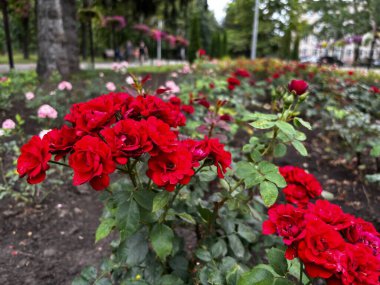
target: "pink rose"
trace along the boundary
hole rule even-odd
[[[38,117],[41,118],[50,118],[54,119],[57,118],[57,112],[54,108],[49,105],[46,104],[41,106],[40,107],[38,110]]]
[[[63,81],[59,83],[58,88],[58,89],[62,91],[64,90],[68,90],[68,91],[72,90],[72,84],[69,82],[67,81]]]
[[[111,92],[116,90],[116,86],[115,85],[113,82],[110,82],[106,83],[106,89],[110,91],[111,91]]]
[[[25,96],[27,100],[31,100],[34,99],[35,96],[33,92],[29,92],[25,93]]]
[[[166,84],[165,84],[167,88],[171,90],[171,92],[175,93],[179,93],[180,91],[180,89],[178,85],[176,85],[176,83],[174,81],[170,80],[171,81],[167,81]]]
[[[5,120],[2,124],[2,128],[4,129],[8,129],[10,130],[15,128],[16,126],[15,122],[12,119],[9,119]]]

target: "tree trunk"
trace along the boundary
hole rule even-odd
[[[24,59],[29,59],[29,21],[30,18],[28,17],[24,17],[22,18],[23,34],[23,43],[22,41],[23,55]]]
[[[79,70],[79,52],[75,16],[75,0],[37,0],[37,6],[38,32],[37,36],[38,40],[38,53],[37,74],[43,79],[48,79],[53,72],[58,70],[63,78],[68,78],[72,72]]]
[[[69,68],[71,73],[79,71],[79,52],[80,54],[79,48],[77,18],[76,0],[61,0],[62,13],[63,19],[63,27],[65,32],[66,40],[66,44],[65,48],[67,53]]]
[[[377,26],[375,21],[373,21],[373,38],[371,44],[370,52],[368,62],[367,69],[370,69],[372,65],[374,53],[374,51],[376,43],[378,37],[377,36]]]
[[[7,50],[9,62],[10,69],[13,69],[14,67],[13,54],[11,41],[9,23],[8,13],[7,4],[8,6],[7,0],[1,0],[0,3],[2,7],[3,17],[3,21],[5,33],[6,43]]]

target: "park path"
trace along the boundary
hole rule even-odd
[[[144,66],[151,66],[170,65],[185,64],[186,62],[187,61],[171,60],[149,60],[142,64]],[[36,68],[36,63],[32,63],[18,64],[16,62],[15,66],[15,70],[18,71],[26,71],[35,70]],[[95,69],[112,69],[114,63],[110,62],[98,62],[100,63],[95,63]],[[0,73],[5,73],[9,72],[9,65],[5,64],[0,64]],[[83,63],[83,61],[80,65],[80,68],[84,70],[90,68],[90,63]],[[141,66],[139,62],[133,62],[128,64],[129,67],[136,67]]]

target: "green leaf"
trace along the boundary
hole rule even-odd
[[[272,206],[276,201],[278,196],[278,191],[276,185],[271,182],[265,181],[260,184],[260,193],[263,200],[264,204],[268,207]]]
[[[170,229],[167,225],[161,224],[156,224],[152,229],[150,233],[150,239],[152,243],[153,248],[157,255],[161,260],[165,260],[167,256],[171,254],[173,247],[174,234],[171,228]]]
[[[295,125],[299,124],[310,130],[312,130],[312,127],[310,123],[306,121],[305,122],[302,118],[296,117],[295,116],[294,121],[293,119]]]
[[[196,222],[194,218],[189,214],[185,213],[180,213],[178,214],[177,214],[180,218],[186,222],[190,223],[191,224],[196,224]]]
[[[89,281],[96,279],[97,275],[97,269],[93,266],[89,266],[84,269],[83,269],[81,273],[81,277],[86,280]]]
[[[213,257],[214,258],[219,258],[225,256],[227,253],[227,247],[226,242],[222,239],[218,239],[218,241],[212,245],[211,250],[211,254]]]
[[[79,276],[77,277],[75,277],[75,278],[71,284],[72,285],[89,285],[93,282],[85,280],[83,277]]]
[[[93,284],[96,285],[112,285],[112,282],[107,278],[102,278],[98,280]]]
[[[263,161],[259,163],[258,168],[261,173],[265,175],[266,174],[272,172],[276,172],[278,171],[278,167],[275,165],[267,161]]]
[[[198,176],[200,180],[200,181],[205,182],[209,182],[215,180],[217,173],[216,175],[215,171],[209,170],[203,170],[199,172]]]
[[[303,156],[307,156],[308,154],[307,149],[305,147],[300,141],[295,140],[291,142],[293,143],[292,144],[295,149]]]
[[[200,248],[196,250],[195,254],[199,259],[203,261],[208,262],[212,260],[212,256],[211,256],[210,252],[205,249],[201,248]]]
[[[277,171],[268,173],[265,176],[266,179],[276,184],[277,186],[278,187],[282,187],[280,188],[286,187],[287,184],[285,180],[281,174],[279,173],[277,169],[275,170]]]
[[[243,258],[244,256],[245,250],[243,245],[241,241],[237,235],[233,234],[228,236],[229,245],[235,256],[239,258]]]
[[[135,191],[133,194],[134,198],[139,205],[143,208],[149,211],[152,211],[153,200],[156,196],[156,195],[153,191],[149,191],[144,189],[144,190]]]
[[[274,281],[273,285],[293,285],[295,284],[291,281],[285,278],[276,278]]]
[[[257,268],[253,268],[253,269],[249,271],[244,273],[239,280],[238,285],[253,285],[272,284],[274,280],[274,277],[271,272],[268,271],[264,269]]]
[[[257,240],[257,236],[256,235],[253,231],[253,228],[244,224],[240,223],[238,226],[238,230],[237,232],[239,236],[240,236],[247,241],[251,243],[255,242]]]
[[[277,115],[271,114],[262,113],[258,112],[253,113],[245,114],[243,118],[244,121],[259,120],[269,120],[267,121],[276,120],[278,118]]]
[[[183,285],[184,283],[179,277],[172,275],[165,275],[161,277],[159,285]]]
[[[267,254],[270,265],[272,266],[276,273],[284,277],[288,270],[288,265],[285,256],[285,252],[277,248],[272,248],[268,250]]]
[[[207,223],[211,218],[213,215],[213,214],[209,209],[205,208],[204,208],[199,205],[197,208],[198,212],[200,215],[203,221]]]
[[[137,204],[132,198],[131,200],[121,203],[118,208],[116,214],[116,226],[127,236],[129,236],[135,232],[136,232],[140,225],[140,212]]]
[[[155,212],[162,209],[167,205],[169,201],[171,196],[169,192],[165,191],[162,191],[155,196],[153,200],[153,210],[151,211]]]
[[[149,249],[148,245],[147,236],[147,230],[143,229],[130,236],[124,243],[125,247],[124,250],[124,254],[125,262],[127,265],[132,267],[140,264],[144,261]]]
[[[260,129],[267,129],[272,128],[275,124],[275,122],[264,120],[258,120],[260,121],[256,121],[249,124],[250,125],[255,128]]]
[[[277,120],[276,125],[281,131],[290,136],[292,136],[294,135],[296,131],[292,125],[284,121],[278,121]]]
[[[95,242],[97,242],[103,239],[109,235],[115,225],[115,220],[112,218],[109,218],[102,220],[99,226],[96,231],[95,240]]]
[[[369,181],[367,182],[373,183],[380,182],[380,173],[377,174],[367,175],[364,177]]]
[[[371,149],[370,155],[373,157],[380,157],[380,144],[375,146]]]
[[[287,148],[285,144],[281,143],[277,144],[276,144],[274,148],[274,153],[273,153],[275,157],[282,157],[286,154],[287,150]]]
[[[245,184],[247,188],[249,188],[260,183],[265,179],[263,175],[262,175],[258,172],[253,164],[248,162],[242,161],[241,161],[237,163],[236,169],[236,173],[239,177],[243,179]]]

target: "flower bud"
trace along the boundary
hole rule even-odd
[[[288,87],[288,91],[295,94],[299,96],[304,94],[307,91],[308,87],[308,83],[302,80],[293,80],[289,83]]]

